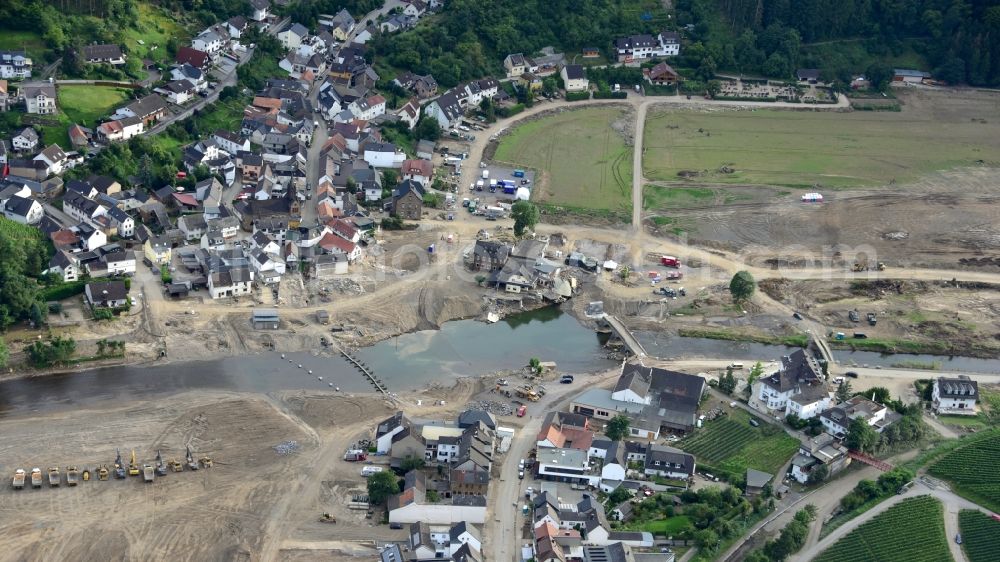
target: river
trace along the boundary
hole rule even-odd
[[[172,363],[160,365],[111,367],[0,382],[0,415],[83,406],[111,400],[148,399],[184,391],[200,389],[263,393],[282,390],[333,390],[332,386],[346,392],[371,392],[372,388],[363,375],[339,355],[321,354],[317,352],[288,353],[270,352],[205,361]],[[402,394],[435,382],[447,385],[459,377],[481,375],[505,369],[515,369],[526,365],[531,357],[556,362],[560,371],[577,373],[600,371],[615,364],[605,357],[601,337],[558,308],[546,308],[514,315],[494,325],[468,319],[445,323],[441,329],[405,334],[356,351],[354,355],[369,366],[391,391]]]

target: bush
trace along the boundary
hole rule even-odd
[[[590,94],[589,90],[584,92],[567,92],[565,96],[566,101],[572,102],[586,100],[590,99]]]

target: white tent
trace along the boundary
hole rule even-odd
[[[614,271],[618,266],[617,262],[613,260],[608,260],[603,263],[603,268],[609,271]]]
[[[527,201],[530,197],[530,190],[526,187],[519,187],[516,192],[515,197],[516,200],[523,200]]]
[[[800,198],[804,202],[822,202],[823,198],[822,194],[813,192],[815,193],[809,193],[805,194]]]

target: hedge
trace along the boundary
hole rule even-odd
[[[86,280],[78,280],[71,282],[63,283],[42,289],[40,294],[41,300],[45,302],[62,300],[77,295],[82,294],[88,281]]]
[[[501,117],[509,117],[517,114],[525,110],[525,105],[520,103],[509,107],[502,107],[496,109],[496,114]]]
[[[590,99],[590,91],[584,92],[567,92],[565,96],[566,101],[580,101]]]
[[[594,99],[623,99],[627,98],[627,91],[598,91],[593,94]]]

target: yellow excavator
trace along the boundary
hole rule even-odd
[[[140,473],[140,469],[136,461],[136,457],[134,449],[131,452],[131,456],[128,471],[128,476],[138,476]]]

